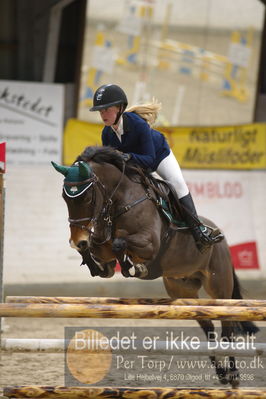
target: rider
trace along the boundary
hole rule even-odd
[[[131,107],[126,110],[128,103],[126,94],[120,87],[114,84],[106,84],[98,88],[94,95],[93,102],[93,106],[89,111],[99,111],[102,119],[105,125],[102,132],[102,144],[105,146],[110,146],[122,152],[125,161],[131,160],[138,164],[143,168],[152,171],[156,171],[159,176],[165,180],[169,181],[174,187],[183,211],[183,216],[192,233],[197,247],[203,253],[207,248],[223,239],[221,231],[214,238],[199,219],[191,195],[183,177],[180,167],[164,136],[158,131],[153,129],[150,125],[155,122],[158,112],[160,108],[160,104],[154,102],[150,104],[139,105]]]

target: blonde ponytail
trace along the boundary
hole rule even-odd
[[[134,112],[140,116],[142,118],[151,126],[154,124],[158,116],[158,114],[161,108],[161,103],[158,103],[154,98],[151,103],[140,104],[132,106],[126,109],[126,112]]]

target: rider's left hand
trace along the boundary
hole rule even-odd
[[[123,153],[121,154],[124,161],[126,162],[130,160],[131,158],[131,154],[127,153]]]

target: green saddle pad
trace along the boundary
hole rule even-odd
[[[172,214],[170,210],[166,201],[161,197],[160,196],[159,200],[161,207],[162,212],[169,222],[173,224],[179,228],[184,228],[184,229],[188,228],[188,226],[184,221],[180,220],[176,220]]]

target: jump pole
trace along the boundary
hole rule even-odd
[[[5,198],[4,185],[4,175],[6,167],[6,143],[0,143],[0,302],[3,302],[3,253],[4,243],[3,245],[4,239],[4,202]],[[0,317],[0,343],[1,341],[1,334],[2,328],[1,315]]]
[[[22,303],[43,304],[47,303],[52,304],[88,304],[103,305],[108,304],[141,305],[165,305],[188,306],[192,305],[203,306],[223,306],[266,307],[266,300],[242,299],[209,299],[205,298],[199,299],[194,298],[176,299],[175,300],[168,298],[130,298],[108,297],[59,297],[37,296],[6,296],[6,303]]]
[[[110,304],[106,305],[78,304],[57,304],[43,303],[39,304],[11,303],[2,303],[0,306],[0,317],[45,317],[68,318],[108,318],[125,319],[129,318],[136,319],[171,319],[176,320],[180,319],[197,320],[206,320],[204,319],[235,321],[266,321],[266,307],[217,306],[202,306],[154,305],[142,305]]]
[[[166,341],[156,341],[156,349],[153,350],[153,353],[161,354],[167,350],[167,353],[172,353],[179,356],[227,356],[250,357],[259,356],[261,359],[266,357],[266,343],[256,343],[256,348],[252,349],[242,349],[235,348],[233,344],[229,344],[226,350],[224,348],[221,344],[217,344],[217,348],[211,350],[208,342],[201,341],[198,347],[192,350],[184,348],[178,350],[178,354],[174,348],[171,352],[167,347]],[[1,345],[1,351],[18,352],[16,353],[31,352],[35,353],[37,352],[50,353],[65,352],[70,342],[74,345],[75,339],[70,340],[47,338],[49,339],[37,338],[2,338]],[[135,341],[136,349],[143,350],[142,342]],[[91,349],[96,341],[88,339],[86,341]],[[182,341],[177,341],[176,344],[180,349],[182,345]],[[104,352],[109,350],[109,346],[105,349],[100,349]],[[76,340],[76,344],[78,345],[79,340]],[[97,353],[99,353],[99,349],[97,349]],[[136,353],[134,349],[132,353]],[[119,341],[121,347],[121,341]],[[99,347],[96,343],[97,348]]]
[[[8,387],[4,388],[3,393],[4,396],[10,398],[16,398],[69,399],[108,399],[112,398],[119,399],[161,399],[165,398],[172,399],[215,399],[266,399],[266,389],[208,389],[190,388],[186,389],[182,388],[150,388],[112,387],[67,387],[57,386],[53,387],[47,386],[39,386],[31,385],[29,386],[24,386]]]

